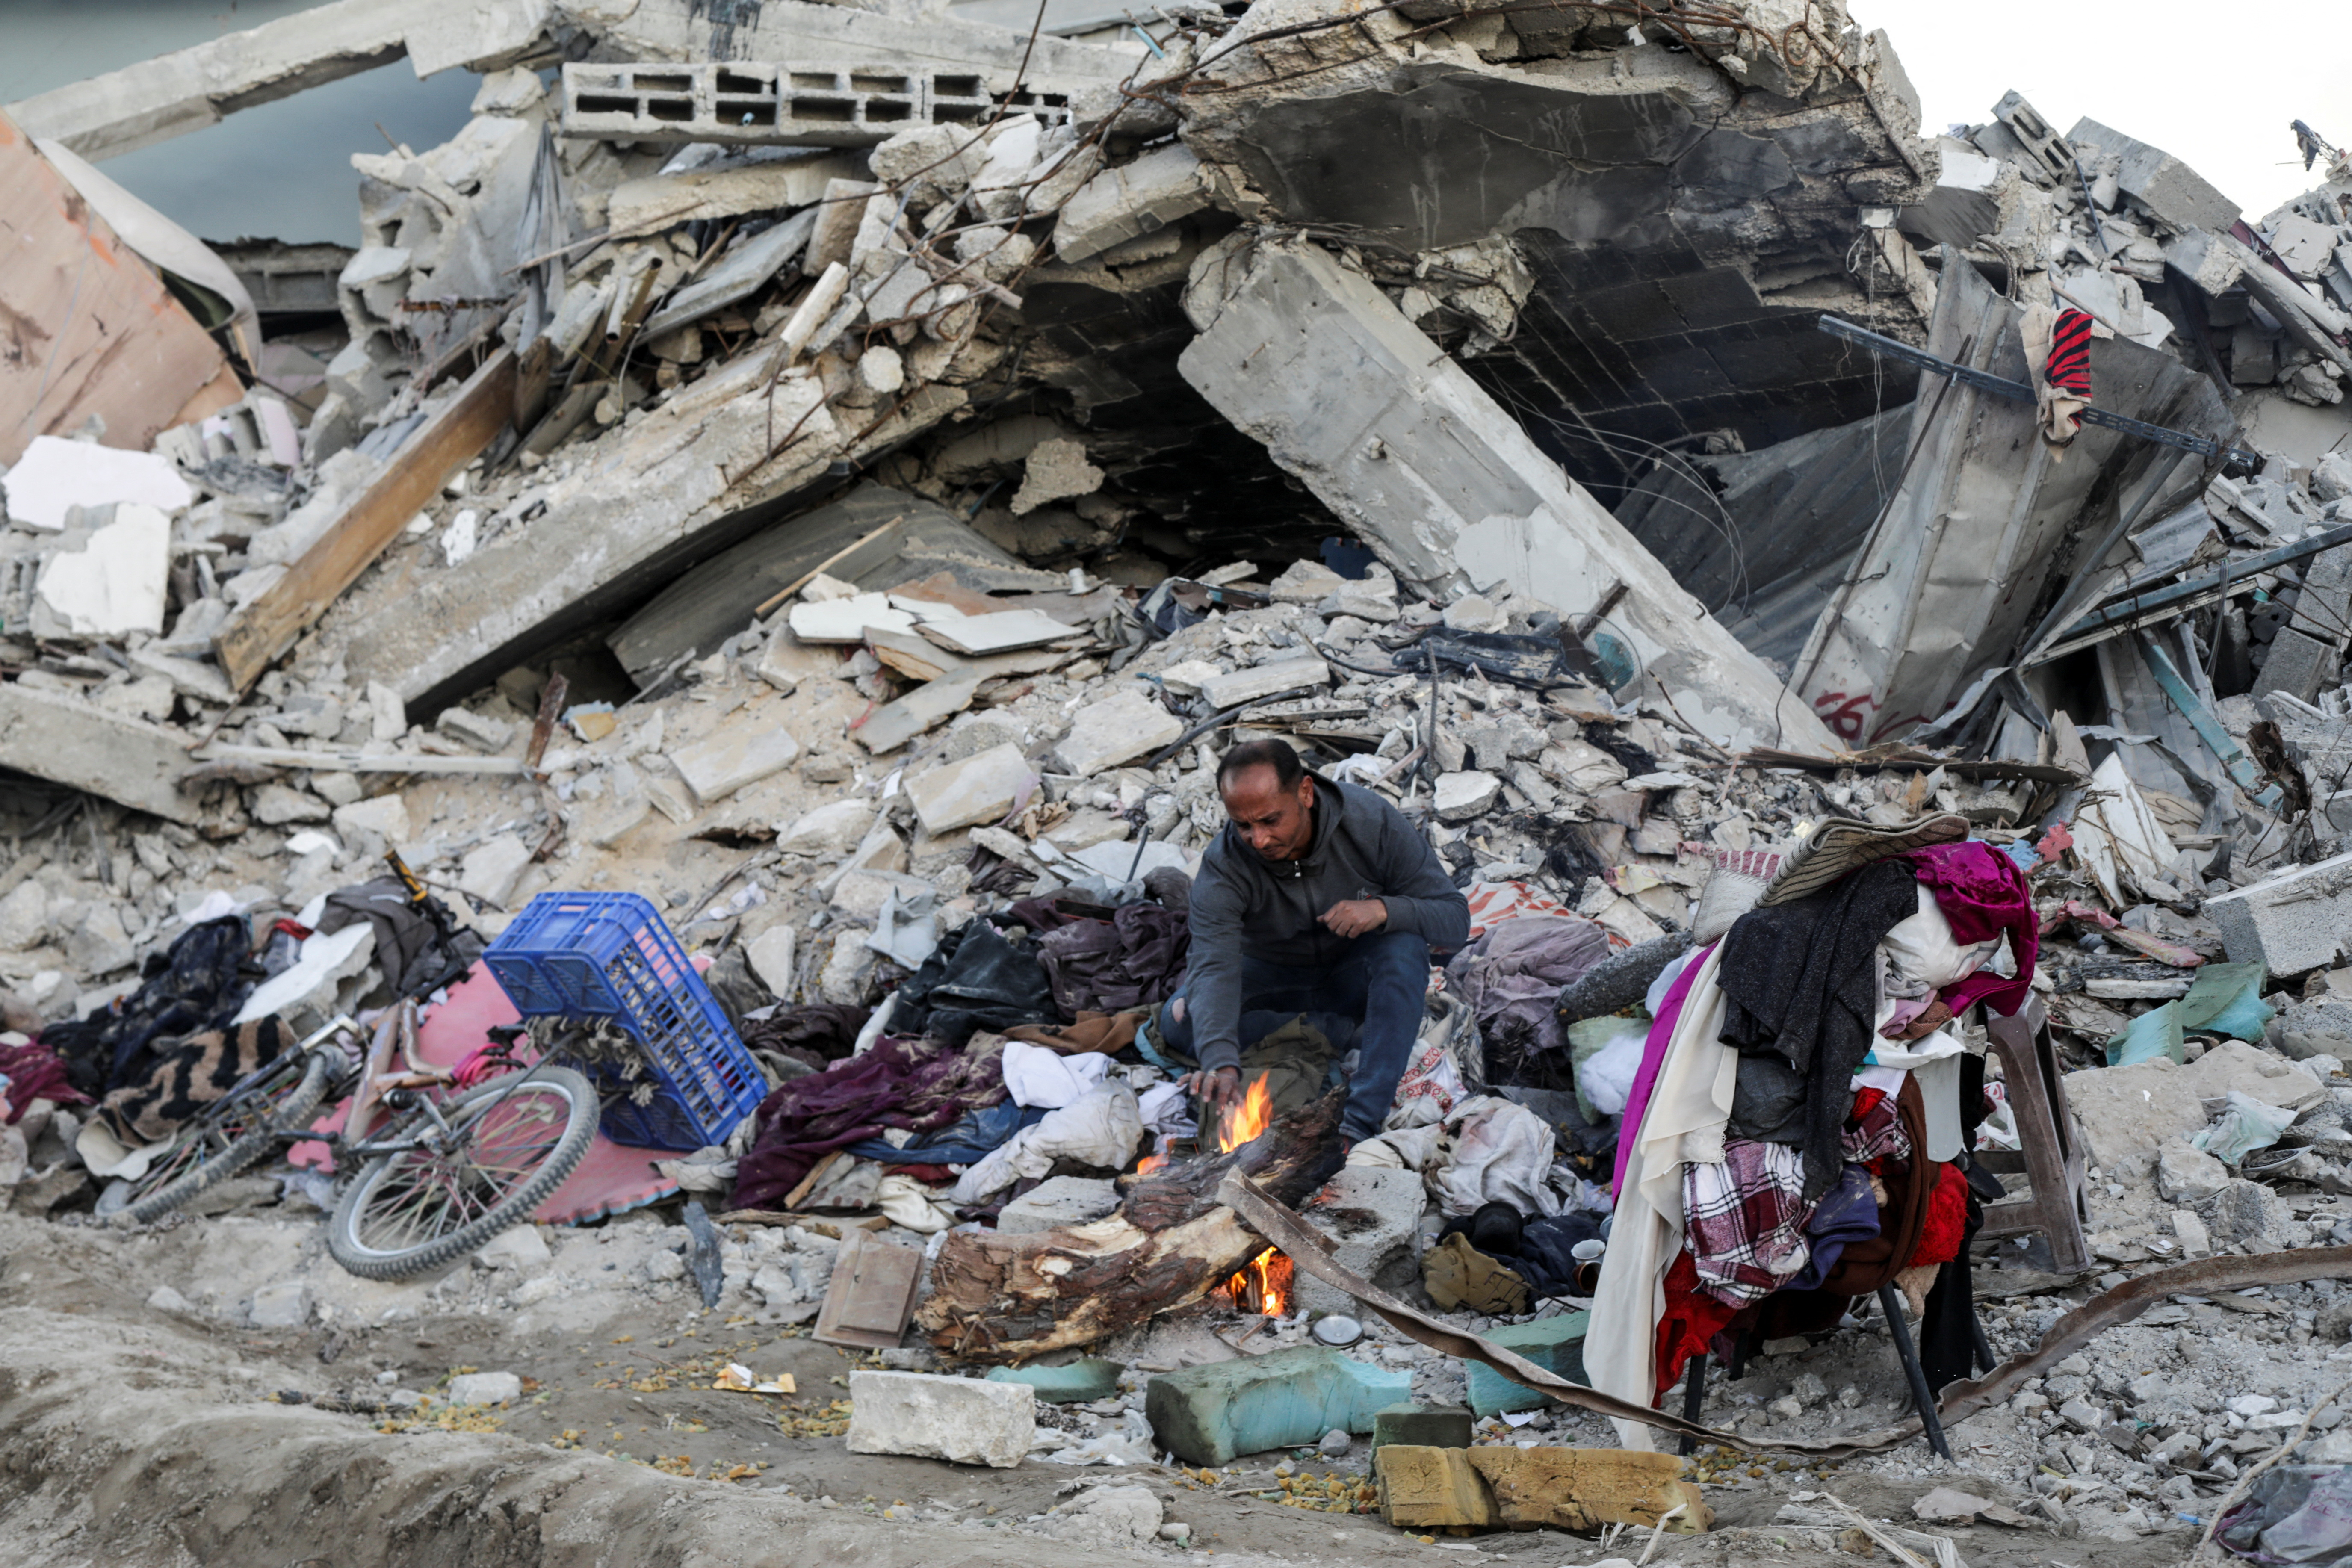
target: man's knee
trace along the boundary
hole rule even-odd
[[[1430,951],[1426,940],[1416,932],[1384,931],[1370,934],[1365,941],[1371,944],[1369,957],[1375,967],[1400,970],[1417,969],[1424,973],[1430,964]]]

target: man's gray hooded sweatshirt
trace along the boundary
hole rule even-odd
[[[1268,862],[1252,848],[1237,826],[1230,823],[1206,850],[1190,898],[1190,970],[1185,988],[1196,1059],[1204,1070],[1239,1066],[1243,955],[1297,969],[1328,967],[1348,954],[1359,939],[1341,939],[1318,922],[1318,916],[1341,900],[1378,897],[1387,905],[1386,930],[1421,935],[1433,948],[1457,949],[1468,939],[1467,899],[1452,883],[1429,845],[1394,806],[1370,790],[1310,773],[1315,788],[1315,826],[1308,853],[1297,862]]]

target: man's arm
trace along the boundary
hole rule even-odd
[[[1238,1068],[1242,973],[1242,897],[1230,881],[1221,857],[1205,858],[1201,874],[1194,881],[1190,902],[1189,972],[1184,987],[1196,1060],[1204,1071]]]
[[[1381,900],[1388,910],[1384,929],[1419,935],[1434,950],[1456,950],[1468,941],[1469,922],[1466,897],[1453,884],[1430,846],[1394,806],[1381,799],[1381,833],[1379,837]]]

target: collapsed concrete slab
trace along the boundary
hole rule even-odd
[[[407,57],[420,78],[457,65],[488,70],[540,50],[554,7],[548,0],[412,0],[391,5],[380,0],[340,0],[35,96],[10,106],[11,116],[36,134],[57,138],[83,157],[98,162],[202,129],[242,109],[269,102]]]
[[[1430,591],[1502,584],[1572,619],[1601,608],[1647,677],[1708,738],[1727,745],[1769,744],[1825,752],[1833,748],[1829,731],[1578,483],[1563,473],[1505,410],[1402,315],[1373,281],[1314,246],[1294,242],[1222,246],[1202,258],[1185,307],[1202,333],[1179,359],[1185,378],[1360,534],[1401,576]]]
[[[352,672],[390,685],[413,710],[452,700],[564,636],[604,621],[694,565],[793,512],[793,499],[820,479],[833,461],[885,448],[942,419],[967,400],[961,388],[927,387],[862,432],[836,424],[813,379],[783,379],[770,389],[770,356],[753,353],[714,372],[635,423],[618,427],[547,489],[539,524],[512,527],[453,569],[387,575],[364,584],[338,608],[336,620]],[[561,528],[563,548],[551,551],[540,529]]]
[[[173,730],[126,717],[70,698],[28,689],[20,683],[0,684],[0,766],[116,801],[125,806],[184,824],[195,824],[202,816],[194,803],[175,785],[190,766],[186,737]]]
[[[2085,426],[2063,453],[2039,438],[2034,406],[1929,375],[1911,411],[1908,468],[1816,624],[1790,681],[1843,742],[1857,746],[1893,737],[1941,714],[1972,678],[2003,659],[2043,608],[2044,587],[2063,580],[2072,563],[2063,546],[2070,531],[2104,535],[2096,497],[2111,520],[2120,499],[2163,481],[2183,455],[2111,430]],[[2200,435],[2226,435],[2231,422],[2213,386],[2168,354],[2111,337],[2093,343],[2092,374],[2100,408]],[[2021,383],[2030,376],[2018,331],[2021,312],[1968,264],[1946,267],[1928,351]]]
[[[1672,37],[1580,5],[1475,7],[1440,0],[1340,19],[1329,0],[1261,0],[1218,47],[1217,91],[1186,98],[1185,142],[1244,182],[1273,220],[1323,227],[1475,275],[1490,270],[1457,250],[1507,237],[1532,282],[1514,328],[1485,322],[1466,370],[1509,408],[1531,410],[1530,435],[1585,484],[1630,483],[1648,468],[1650,446],[1731,429],[1749,449],[1859,417],[1908,395],[1910,374],[1857,363],[1813,331],[1825,309],[1914,342],[1925,323],[1908,242],[1891,229],[1871,229],[1882,265],[1852,267],[1857,205],[1912,205],[1934,174],[1934,149],[1917,140],[1917,100],[1884,37],[1850,31],[1834,4],[1811,10],[1795,49],[1774,47],[1796,15],[1786,7],[1732,3],[1715,14],[1758,16],[1717,32],[1677,19]],[[1414,268],[1395,279],[1426,290],[1438,271]]]

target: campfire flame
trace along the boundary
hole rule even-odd
[[[1228,1279],[1226,1287],[1236,1309],[1273,1318],[1286,1315],[1289,1309],[1294,1278],[1293,1261],[1269,1247]],[[1265,1132],[1274,1121],[1268,1074],[1261,1073],[1249,1086],[1240,1105],[1225,1116],[1217,1143],[1221,1152],[1240,1149]]]
[[[1147,1176],[1167,1166],[1171,1162],[1171,1157],[1163,1153],[1155,1153],[1145,1157],[1138,1163],[1136,1173],[1139,1177]]]
[[[1268,1075],[1262,1072],[1249,1086],[1240,1105],[1225,1115],[1217,1147],[1220,1152],[1230,1152],[1244,1146],[1264,1133],[1273,1120]]]
[[[1227,1289],[1237,1310],[1257,1312],[1270,1318],[1285,1316],[1289,1310],[1295,1268],[1290,1259],[1269,1247],[1228,1279]]]

